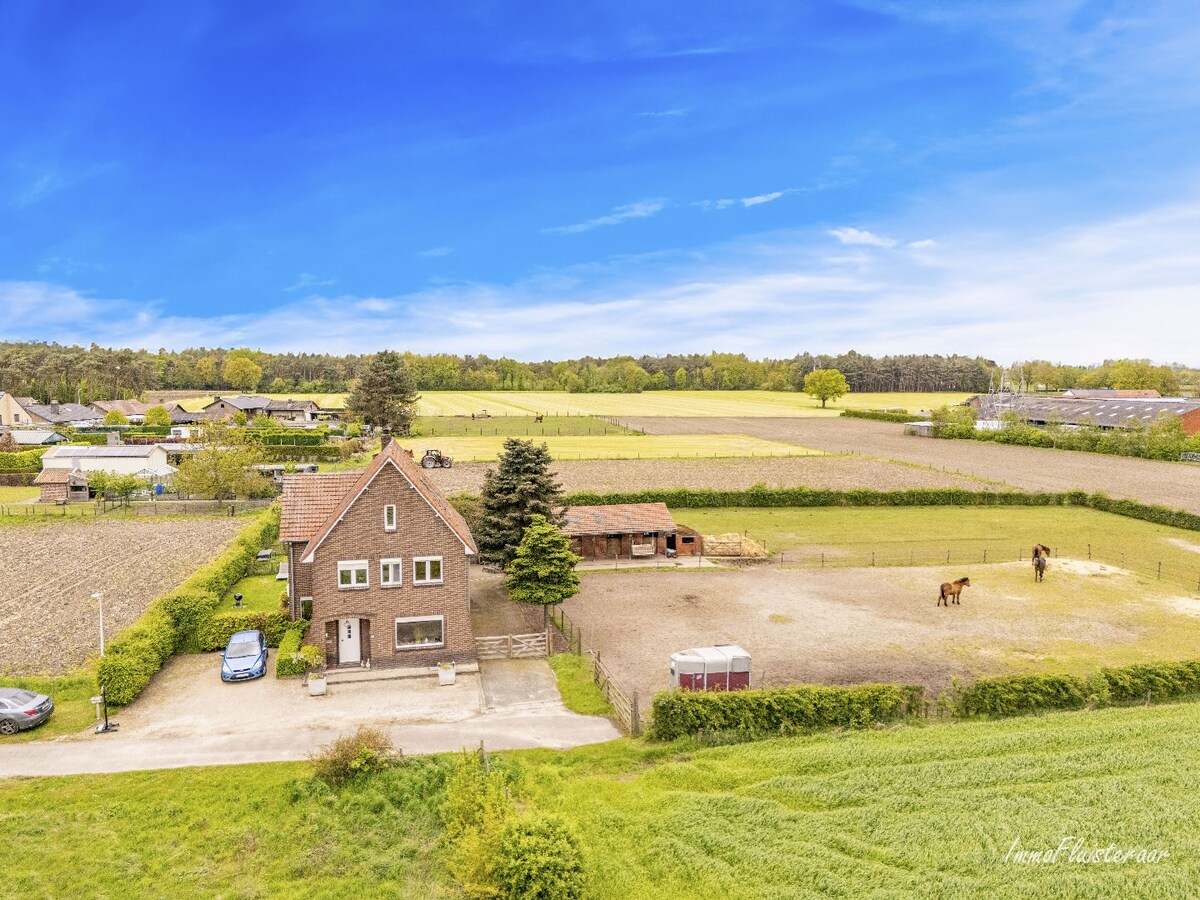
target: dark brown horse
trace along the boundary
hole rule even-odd
[[[949,606],[952,598],[954,605],[960,605],[959,598],[964,587],[970,586],[970,582],[968,577],[963,577],[952,582],[941,584],[940,589],[939,597],[937,605],[944,605]]]
[[[1033,547],[1032,556],[1032,563],[1035,573],[1035,582],[1040,582],[1043,580],[1048,558],[1051,552],[1049,547],[1041,544],[1037,544]]]

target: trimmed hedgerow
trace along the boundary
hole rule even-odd
[[[301,646],[301,642],[309,624],[306,620],[300,620],[289,625],[279,643],[276,665],[276,673],[278,677],[284,677],[302,675],[321,664],[323,655],[319,648],[311,645]]]
[[[41,457],[50,448],[46,447],[40,447],[27,450],[11,452],[0,452],[0,470],[13,473],[28,472],[39,472],[41,468]]]
[[[846,409],[841,412],[842,417],[854,418],[897,423],[907,423],[920,420],[921,416],[911,413],[880,410],[870,410]]]
[[[1106,684],[1109,697],[1115,703],[1144,701],[1148,698],[1162,700],[1200,693],[1200,659],[1152,664],[1139,664],[1118,668],[1104,668],[1100,673]]]
[[[786,734],[809,729],[833,727],[863,727],[904,717],[920,705],[924,689],[913,685],[869,684],[853,686],[798,685],[775,689],[718,692],[674,691],[658,693],[652,703],[652,738],[659,740],[672,740],[701,732],[726,731],[757,735]]]
[[[109,702],[123,706],[138,696],[161,666],[175,652],[176,632],[172,619],[160,602],[155,601],[136,623],[107,645],[106,652],[97,665],[97,679]]]
[[[341,450],[337,445],[320,444],[313,446],[264,445],[263,450],[266,459],[273,462],[292,461],[333,461],[341,459]]]
[[[266,635],[268,646],[278,647],[291,622],[286,615],[278,611],[268,611],[235,610],[215,614],[207,618],[197,629],[197,639],[200,651],[210,651],[224,649],[232,635],[240,631],[251,630],[260,630]]]

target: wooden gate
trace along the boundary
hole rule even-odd
[[[475,638],[476,654],[478,659],[532,658],[548,656],[548,634],[544,632],[529,634],[488,636]]]

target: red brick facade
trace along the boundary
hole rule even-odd
[[[307,641],[323,648],[329,668],[348,664],[376,667],[425,667],[445,661],[467,662],[475,660],[475,646],[470,624],[469,557],[463,538],[447,523],[444,505],[437,509],[421,492],[430,488],[422,479],[419,491],[399,464],[376,459],[361,483],[352,488],[357,496],[329,529],[316,532],[311,541],[289,541],[290,592],[294,616],[299,615],[304,598],[312,598],[312,620]],[[397,620],[427,617],[441,618],[441,644],[432,642],[433,623],[405,624],[405,637],[412,638],[411,629],[418,628],[417,646],[397,647]],[[418,558],[440,558],[441,578],[437,584],[414,584],[414,561]],[[339,563],[366,561],[367,584],[348,586],[339,584]],[[383,586],[381,560],[399,560],[399,585]],[[395,530],[385,527],[386,506],[395,506]],[[323,477],[319,474],[286,476],[298,479]],[[308,553],[312,562],[302,561]]]

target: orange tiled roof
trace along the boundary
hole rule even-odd
[[[665,503],[652,503],[569,507],[565,512],[564,532],[575,536],[604,534],[624,534],[640,532],[675,533],[677,528]]]
[[[285,474],[283,478],[282,507],[280,527],[280,540],[286,542],[307,542],[338,505],[363,474],[360,470],[344,472]]]

